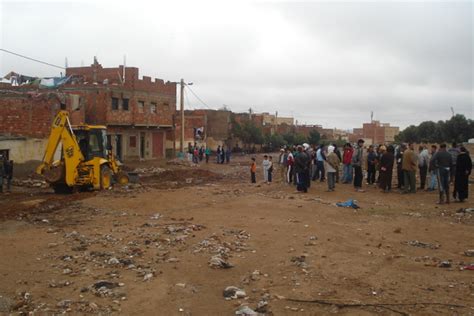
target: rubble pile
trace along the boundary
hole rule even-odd
[[[46,181],[42,180],[29,178],[24,180],[13,178],[12,181],[12,185],[21,187],[34,188],[47,188],[50,186],[49,185]]]
[[[226,269],[234,267],[234,265],[228,261],[233,255],[233,253],[238,253],[251,250],[245,241],[250,238],[250,234],[244,230],[224,229],[220,235],[214,234],[203,240],[194,246],[193,254],[204,252],[212,255],[211,256],[208,263],[211,268],[216,269]]]

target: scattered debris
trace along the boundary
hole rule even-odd
[[[291,262],[297,266],[303,268],[307,268],[308,266],[306,262],[305,263],[307,255],[303,255],[299,256],[295,256],[290,259]]]
[[[246,297],[246,292],[243,290],[237,287],[233,286],[229,286],[225,288],[223,292],[223,296],[227,299],[235,299],[242,298]]]
[[[421,242],[417,240],[414,240],[410,241],[402,242],[402,244],[404,244],[417,247],[425,248],[436,249],[440,248],[440,245],[438,244],[433,244],[429,243]]]
[[[241,315],[250,316],[258,315],[259,313],[253,310],[247,306],[243,305],[245,306],[240,306],[238,310],[234,313],[237,315]]]
[[[224,259],[222,254],[217,254],[219,255],[212,256],[210,260],[209,261],[209,265],[211,268],[220,269],[226,269],[231,268],[234,266],[230,263],[225,259]]]
[[[341,207],[343,207],[357,209],[361,208],[357,205],[357,201],[352,199],[349,199],[345,202],[340,202],[336,203],[336,206]]]
[[[439,267],[444,268],[451,268],[452,265],[450,261],[442,261],[441,263],[440,261]]]
[[[467,250],[464,252],[465,256],[472,257],[474,257],[474,249],[469,249],[471,250]]]

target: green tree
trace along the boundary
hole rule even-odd
[[[262,130],[256,126],[254,122],[249,121],[242,123],[241,129],[240,138],[244,144],[263,144],[264,140],[263,133],[262,135]]]
[[[303,134],[296,134],[295,137],[295,144],[302,144],[307,142],[308,138]]]
[[[417,126],[413,125],[411,125],[405,129],[401,132],[399,136],[399,140],[403,142],[419,142],[418,130]]]
[[[320,133],[316,130],[311,130],[309,133],[308,139],[308,143],[314,145],[319,144],[321,137]]]
[[[473,125],[473,121],[467,119],[464,115],[458,114],[445,122],[442,129],[445,137],[445,141],[450,142],[459,142],[457,143],[466,142],[470,138],[474,137]]]

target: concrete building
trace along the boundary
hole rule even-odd
[[[139,69],[134,67],[103,68],[96,60],[91,66],[66,68],[67,82],[59,86],[47,89],[33,83],[19,86],[13,86],[4,84],[0,85],[0,135],[19,136],[44,140],[48,137],[52,119],[60,109],[69,110],[73,124],[85,123],[106,126],[109,140],[116,155],[122,160],[159,158],[172,154],[174,133],[174,115],[176,111],[176,83],[145,77],[139,80]],[[34,159],[38,157],[23,157]]]
[[[225,110],[196,109],[198,110],[187,110],[184,112],[185,120],[185,127],[184,148],[187,148],[189,143],[193,144],[195,143],[199,146],[203,145],[214,150],[223,145],[232,146],[229,142],[231,137],[231,116],[232,112]],[[176,148],[180,149],[181,121],[180,113],[178,112],[175,116],[175,122],[176,126],[175,130]]]
[[[362,128],[354,128],[353,133],[349,135],[349,139],[351,142],[355,142],[359,139],[366,139],[366,144],[378,144],[391,143],[395,141],[395,136],[399,134],[399,127],[392,126],[388,123],[380,123],[380,121],[375,121],[375,120],[370,123],[364,123]]]

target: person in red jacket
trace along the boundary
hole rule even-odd
[[[349,142],[344,145],[343,160],[343,172],[342,183],[352,183],[353,175],[352,164],[351,166],[352,157],[354,150]]]

